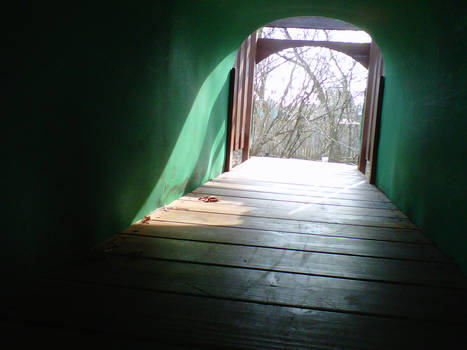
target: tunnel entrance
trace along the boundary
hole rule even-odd
[[[334,161],[345,161],[357,164],[360,171],[367,175],[370,183],[374,183],[379,129],[379,118],[383,87],[383,62],[381,52],[375,42],[369,38],[364,42],[349,42],[349,40],[336,40],[330,37],[328,33],[364,33],[361,29],[342,21],[321,17],[296,17],[279,20],[266,25],[269,35],[260,29],[249,36],[240,47],[231,76],[229,119],[229,130],[226,166],[227,171],[235,165],[248,159],[251,155],[269,155],[267,150],[258,153],[257,141],[259,128],[258,113],[266,113],[257,104],[254,110],[253,96],[257,97],[255,81],[255,71],[273,57],[279,56],[284,57],[286,52],[295,53],[295,64],[302,66],[303,74],[312,80],[308,87],[310,91],[303,91],[302,96],[296,96],[296,104],[293,111],[286,111],[282,125],[289,123],[290,115],[302,115],[302,120],[310,124],[312,109],[321,110],[322,115],[333,124],[329,129],[329,135],[324,134],[322,128],[318,128],[317,132],[323,134],[312,136],[310,130],[306,130],[309,136],[304,136],[303,130],[290,129],[286,131],[276,130],[276,134],[287,136],[288,149],[272,155],[286,158],[293,157],[316,160],[317,155],[320,159]],[[345,55],[350,56],[354,65],[358,62],[362,66],[368,69],[368,79],[366,83],[366,93],[362,93],[361,106],[353,106],[350,113],[349,108],[352,101],[343,105],[343,101],[349,98],[335,97],[336,106],[329,106],[328,90],[323,90],[311,67],[314,63],[307,63],[302,53],[314,48],[327,48],[333,58]],[[331,140],[322,150],[312,152],[310,148],[312,143],[317,143],[318,138]],[[273,115],[271,125],[267,126],[268,130],[280,124],[278,116],[283,110],[268,112]],[[310,95],[317,86],[321,93],[315,91],[315,97],[319,103],[310,102]],[[290,89],[291,77],[282,89]],[[297,33],[314,33],[313,37]],[[306,140],[310,147],[300,146]],[[339,103],[339,113],[333,113]],[[357,109],[362,111],[359,116],[355,115]],[[338,95],[342,95],[342,91],[334,90]],[[298,127],[296,116],[294,122]]]

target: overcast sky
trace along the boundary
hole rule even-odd
[[[266,87],[266,96],[274,99],[278,99],[282,96],[284,88],[289,78],[293,63],[285,63],[269,74]],[[330,32],[330,41],[352,42],[359,43],[367,43],[371,42],[371,38],[365,31],[351,31],[335,30]],[[355,77],[351,89],[352,93],[357,104],[363,104],[363,97],[362,92],[366,89],[367,69],[358,63],[354,69]],[[298,40],[309,39],[313,36],[313,40],[327,40],[323,30],[316,30],[289,28],[288,30],[292,38]],[[334,51],[335,56],[339,62],[342,69],[350,69],[354,60],[350,57],[340,52]],[[325,54],[330,50],[325,48],[313,47],[308,49],[306,55],[309,59],[316,54]],[[272,37],[278,39],[287,39],[280,28],[275,28]],[[298,74],[294,82],[297,87],[303,82],[303,77]],[[265,64],[265,60],[258,64]],[[286,49],[280,52],[285,53]]]

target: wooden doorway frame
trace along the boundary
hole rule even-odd
[[[384,87],[384,65],[381,51],[376,43],[372,42],[370,52],[368,76],[363,118],[361,146],[358,169],[367,176],[370,184],[374,184],[376,179],[377,153],[379,142],[380,124]]]
[[[368,68],[368,77],[363,120],[361,131],[361,148],[358,169],[367,176],[370,183],[375,184],[380,123],[384,86],[384,65],[381,51],[375,42],[368,44],[342,43],[295,40],[265,39],[259,39],[256,31],[242,43],[238,52],[234,66],[231,71],[230,80],[227,149],[225,171],[230,171],[233,165],[234,151],[242,150],[241,162],[246,161],[249,157],[253,102],[253,89],[255,65],[263,59],[285,48],[304,46],[322,46],[342,52],[350,56]],[[339,28],[344,24],[328,19],[327,23],[319,25],[327,25],[328,29]],[[293,24],[293,18],[277,22],[277,27]],[[315,28],[311,25],[305,27],[305,20],[301,17],[300,28]]]
[[[228,119],[227,153],[226,158],[225,171],[230,171],[232,167],[234,154],[235,151],[242,150],[242,162],[249,158],[252,111],[253,105],[253,85],[255,69],[255,64],[257,41],[257,32],[253,32],[242,44],[239,50],[236,58],[234,67],[231,71],[230,76],[229,108]]]

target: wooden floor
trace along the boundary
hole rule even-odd
[[[138,222],[95,249],[88,257],[44,278],[28,292],[22,302],[10,306],[11,322],[2,329],[9,331],[20,326],[37,341],[72,341],[77,345],[102,344],[170,349],[447,349],[450,342],[460,341],[466,330],[466,311],[467,281],[459,269],[378,190],[350,165],[266,158],[253,158],[168,205],[153,212],[148,223]],[[198,198],[213,195],[220,201],[206,203]]]

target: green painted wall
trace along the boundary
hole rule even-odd
[[[225,154],[227,79],[236,49],[249,33],[275,19],[303,15],[327,16],[345,20],[369,31],[382,48],[387,68],[387,76],[377,184],[418,224],[467,270],[464,208],[465,188],[462,181],[465,173],[465,97],[463,57],[465,50],[465,22],[449,1],[439,5],[426,1],[362,0],[285,0],[187,1],[180,0],[172,2],[143,1],[125,4],[77,6],[25,8],[11,15],[14,20],[9,29],[8,63],[2,68],[9,81],[8,118],[5,125],[4,170],[3,174],[5,241],[3,270],[13,273],[40,270],[108,237],[150,211],[172,200],[221,172]]]
[[[465,272],[467,272],[467,220],[466,209],[467,189],[465,182],[467,171],[466,133],[467,128],[466,109],[466,28],[465,5],[446,2],[422,8],[414,4],[405,10],[407,20],[400,20],[397,12],[392,13],[388,20],[398,24],[395,34],[399,40],[386,40],[384,55],[386,62],[387,87],[383,107],[382,131],[377,176],[377,185],[417,224],[447,253],[457,260]]]
[[[187,21],[174,15],[173,4],[147,1],[139,6],[132,4],[106,6],[93,4],[59,8],[45,5],[26,7],[10,16],[15,19],[10,31],[9,65],[3,67],[9,79],[10,97],[8,101],[9,118],[6,122],[6,143],[2,148],[4,163],[2,187],[4,194],[3,210],[7,245],[2,250],[2,271],[19,280],[26,274],[44,270],[107,238],[154,209],[168,203],[220,173],[224,167],[228,89],[228,75],[235,55],[207,57],[210,47],[200,50],[205,40],[201,37],[192,42],[185,41]]]

